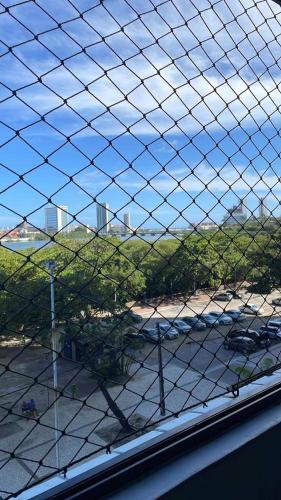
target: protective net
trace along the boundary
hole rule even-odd
[[[159,422],[195,408],[252,380],[279,367],[281,354],[280,279],[281,260],[280,201],[280,7],[271,1],[231,0],[62,0],[54,3],[46,0],[0,1],[0,244],[0,344],[0,492],[4,499],[47,477],[66,472],[76,463],[104,453],[154,428]]]

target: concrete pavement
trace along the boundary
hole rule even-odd
[[[14,492],[29,482],[31,477],[39,478],[53,471],[55,466],[53,393],[52,388],[52,370],[49,357],[43,349],[26,348],[23,353],[8,351],[5,359],[1,357],[0,428],[0,489],[4,497],[7,491]],[[238,366],[245,366],[256,370],[261,368],[266,357],[274,363],[281,358],[281,344],[271,345],[270,352],[260,351],[248,357],[222,349],[223,338],[227,333],[228,327],[220,327],[199,332],[193,332],[187,336],[181,335],[177,340],[163,343],[162,350],[166,412],[168,416],[198,404],[216,395],[225,393],[229,385],[237,382],[237,375],[233,370]],[[119,424],[108,408],[107,404],[90,373],[76,364],[62,359],[59,364],[59,384],[64,393],[59,400],[59,427],[68,434],[61,436],[59,446],[61,467],[77,459],[84,459],[90,454],[102,454],[109,443],[117,441],[122,437]],[[128,355],[134,358],[130,368],[130,376],[124,385],[117,383],[108,390],[128,417],[138,417],[143,426],[153,425],[161,419],[159,408],[159,387],[157,346],[147,343],[141,350],[128,350]],[[160,318],[170,319],[200,312],[220,309],[225,307],[225,303],[209,303],[209,297],[187,304],[166,304],[152,314],[148,311],[142,311],[144,319],[152,326]],[[36,399],[40,413],[40,420],[24,419],[20,413],[19,402],[32,396]],[[256,328],[276,311],[268,304],[264,305],[266,317],[262,318],[249,317],[245,325]],[[78,387],[77,396],[80,400],[71,400],[69,386],[73,380]],[[242,301],[233,300],[226,308],[237,308]],[[248,302],[263,303],[263,297],[251,297]],[[8,414],[9,407],[19,415]],[[15,451],[15,456],[11,460],[10,453]],[[12,370],[4,370],[7,363]],[[42,385],[34,381],[35,376]]]

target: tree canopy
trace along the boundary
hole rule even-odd
[[[21,332],[31,329],[50,329],[50,275],[45,263],[51,260],[56,263],[55,278],[56,306],[57,321],[62,323],[85,312],[92,311],[110,314],[124,309],[129,301],[175,293],[192,293],[195,288],[212,287],[245,280],[262,286],[262,282],[266,282],[267,286],[280,286],[281,252],[281,230],[276,230],[274,235],[266,233],[257,233],[253,236],[248,231],[229,228],[222,228],[216,231],[186,233],[183,237],[151,242],[136,240],[121,241],[114,237],[101,238],[97,237],[80,240],[68,239],[64,236],[58,239],[56,244],[50,244],[39,250],[31,249],[17,253],[5,248],[0,248],[0,313],[2,332]]]

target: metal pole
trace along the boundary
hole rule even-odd
[[[162,359],[161,338],[160,331],[159,322],[157,322],[158,343],[158,356],[159,376],[159,383],[160,403],[160,414],[164,417],[166,413],[165,410],[165,400],[164,383],[163,370]]]
[[[53,372],[53,378],[54,400],[54,415],[55,425],[54,429],[55,439],[55,448],[56,460],[57,468],[60,469],[59,441],[59,434],[58,427],[59,429],[58,406],[58,397],[57,390],[58,386],[57,367],[57,339],[56,328],[55,305],[55,281],[54,279],[55,263],[51,262],[48,265],[50,273],[50,283],[51,305],[51,318],[52,340],[52,350]]]

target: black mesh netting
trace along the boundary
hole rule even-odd
[[[18,493],[43,478],[63,472],[80,461],[113,450],[117,446],[156,427],[157,423],[198,407],[225,393],[236,394],[241,384],[279,368],[281,352],[280,283],[281,258],[280,203],[280,7],[271,1],[233,0],[61,0],[57,3],[46,0],[0,1],[0,286],[0,494],[5,498]]]

